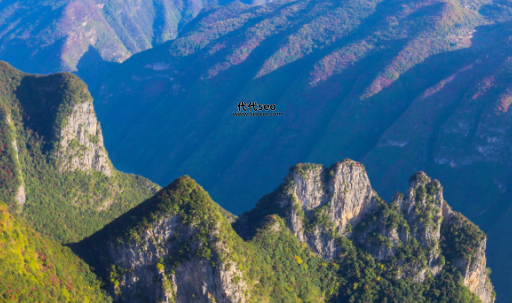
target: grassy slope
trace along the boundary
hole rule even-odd
[[[510,80],[510,22],[512,16],[510,2],[450,1],[351,1],[308,1],[275,3],[262,7],[229,6],[201,14],[176,40],[137,55],[120,66],[105,83],[105,88],[97,98],[98,113],[105,130],[106,144],[114,161],[128,165],[138,173],[164,184],[184,173],[196,178],[222,206],[235,213],[250,209],[261,191],[268,192],[279,184],[288,167],[298,162],[315,162],[329,165],[339,159],[347,157],[362,161],[370,172],[375,188],[386,198],[403,186],[401,181],[420,168],[447,185],[446,197],[452,206],[490,233],[489,248],[493,257],[489,261],[503,281],[509,281],[511,269],[499,266],[512,251],[500,249],[499,233],[510,233],[512,227],[505,223],[493,228],[510,204],[508,191],[511,186]],[[242,101],[275,104],[284,117],[255,118],[232,117],[237,104]],[[162,63],[162,71],[145,67],[157,62]],[[502,292],[512,288],[503,286]]]

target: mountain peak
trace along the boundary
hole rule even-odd
[[[184,176],[177,179],[144,202],[107,225],[100,231],[85,241],[84,247],[92,247],[96,250],[91,254],[100,258],[90,261],[104,269],[109,264],[114,264],[107,274],[113,279],[112,291],[117,299],[121,299],[125,302],[139,302],[134,298],[138,288],[144,287],[147,299],[151,301],[164,298],[168,300],[176,299],[191,302],[203,300],[213,297],[230,299],[222,302],[244,302],[247,285],[241,280],[238,284],[233,283],[233,279],[240,279],[242,266],[238,265],[237,258],[232,256],[237,252],[235,234],[227,220],[221,216],[219,205],[213,202],[206,191],[189,176]],[[210,274],[219,278],[203,279]],[[152,283],[156,279],[162,283]],[[198,281],[204,281],[204,287]]]
[[[112,166],[104,146],[101,128],[96,118],[91,96],[84,82],[70,72],[46,76],[25,74],[4,62],[0,62],[0,146],[2,150],[0,154],[0,199],[9,205],[11,211],[17,212],[31,222],[38,231],[49,235],[56,240],[64,242],[76,241],[96,231],[109,221],[154,193],[158,186],[143,178],[118,172]]]
[[[102,131],[96,116],[93,105],[93,101],[86,84],[75,75],[68,73],[62,73],[47,76],[29,75],[22,78],[16,92],[24,112],[24,119],[29,127],[40,136],[44,137],[47,141],[47,148],[55,157],[61,170],[73,171],[77,170],[88,171],[93,170],[101,172],[108,176],[112,176],[112,167],[104,147]],[[45,111],[45,115],[37,114]]]

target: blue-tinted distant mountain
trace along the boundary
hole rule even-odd
[[[64,71],[76,71],[87,80],[94,80],[108,71],[108,66],[105,62],[122,62],[134,54],[175,38],[180,30],[200,12],[202,8],[210,5],[225,4],[226,0],[192,0],[188,1],[172,0],[139,1],[133,0],[5,0],[0,2],[0,59],[26,72],[45,74]]]

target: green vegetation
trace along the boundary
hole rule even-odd
[[[59,74],[48,76],[30,76],[22,73],[0,61],[0,113],[2,117],[0,124],[0,198],[6,203],[12,212],[19,213],[29,226],[61,243],[76,242],[92,234],[117,217],[144,200],[154,193],[158,186],[143,178],[114,171],[111,178],[96,171],[62,171],[59,165],[59,159],[54,156],[58,150],[58,138],[60,130],[68,123],[67,119],[76,105],[92,100],[85,84],[73,74]],[[23,185],[26,196],[26,203],[21,207],[16,199],[19,187]],[[72,139],[70,146],[78,145],[77,139]]]
[[[407,233],[411,229],[396,200],[389,204],[377,197],[377,208],[354,228],[353,240],[360,234],[369,231],[367,246],[337,234],[331,235],[339,249],[334,259],[329,261],[314,254],[306,244],[300,243],[287,227],[288,210],[296,205],[278,206],[283,197],[287,197],[293,185],[288,181],[271,194],[262,198],[255,209],[239,217],[233,225],[244,237],[245,241],[232,229],[228,219],[221,215],[221,209],[197,183],[187,176],[178,179],[149,199],[112,222],[91,237],[79,244],[77,251],[88,251],[84,257],[97,268],[111,268],[105,272],[97,271],[119,296],[124,294],[119,282],[130,270],[109,264],[105,243],[114,243],[118,249],[144,249],[147,241],[151,241],[159,249],[170,242],[172,248],[170,253],[162,256],[154,266],[167,277],[162,283],[167,285],[178,267],[193,259],[203,259],[216,268],[228,269],[234,266],[240,271],[231,282],[236,284],[243,280],[247,285],[249,302],[430,302],[456,303],[469,302],[477,303],[481,300],[464,285],[460,270],[454,266],[454,259],[465,257],[464,252],[457,247],[476,240],[466,240],[476,234],[485,237],[476,226],[468,224],[455,230],[452,224],[443,229],[444,243],[456,236],[455,247],[442,246],[442,253],[437,262],[444,267],[436,278],[428,270],[428,259],[432,256],[431,245],[424,246],[413,237],[395,247],[395,254],[384,260],[376,260],[366,248],[391,247],[391,242],[382,231],[392,229]],[[167,220],[177,219],[179,223],[169,239],[151,239],[152,230]],[[324,215],[328,208],[320,207],[308,217],[308,228],[314,228],[315,224],[321,225],[328,230],[332,224]],[[426,201],[441,187],[434,181],[426,180],[419,188],[425,188],[425,193],[415,195]],[[414,282],[414,277],[427,269],[424,282]],[[458,223],[460,218],[454,215]],[[430,184],[437,186],[431,189]]]
[[[194,180],[186,176],[176,180],[153,197],[120,217],[80,244],[83,249],[91,251],[85,256],[89,262],[99,269],[98,273],[105,278],[105,282],[112,284],[115,288],[124,269],[103,263],[98,257],[98,251],[106,254],[104,243],[110,241],[119,246],[132,246],[144,240],[141,236],[167,218],[178,217],[183,225],[178,231],[176,237],[167,240],[175,247],[172,253],[159,260],[155,267],[171,277],[177,267],[194,258],[204,258],[214,267],[222,265],[229,267],[236,265],[243,275],[238,278],[247,282],[251,302],[307,302],[321,302],[334,294],[337,288],[336,265],[312,254],[308,247],[298,241],[285,226],[284,220],[277,216],[271,216],[265,219],[251,241],[244,242],[235,232],[226,218],[221,215],[220,208]],[[179,235],[188,233],[188,228],[193,226],[193,233],[186,238]],[[107,267],[111,269],[107,272],[100,270]],[[190,247],[198,247],[193,251]],[[94,246],[96,250],[89,250]]]
[[[446,188],[445,197],[455,210],[461,211],[489,234],[489,262],[495,266],[494,277],[499,274],[504,301],[512,297],[510,281],[512,245],[503,246],[512,231],[509,190],[511,186],[510,148],[512,144],[510,110],[510,69],[512,4],[509,0],[375,1],[300,1],[271,2],[265,6],[233,5],[208,9],[183,30],[177,39],[144,52],[122,64],[108,76],[97,106],[107,145],[119,147],[111,151],[117,161],[161,184],[185,174],[193,175],[223,207],[237,215],[249,210],[257,203],[262,192],[269,193],[277,187],[289,167],[300,162],[332,163],[346,157],[362,160],[369,172],[376,190],[388,200],[414,170],[424,170],[442,181]],[[275,104],[283,119],[232,119],[237,102]],[[157,61],[169,69],[156,70],[150,69]],[[158,155],[167,153],[176,156],[163,158]],[[484,138],[497,138],[491,143]]]
[[[393,264],[395,260],[383,262],[378,262],[369,254],[355,247],[350,241],[343,239],[342,246],[342,255],[337,261],[339,265],[340,287],[338,296],[332,302],[394,302],[398,303],[405,302],[461,302],[480,302],[479,298],[462,285],[462,277],[459,271],[452,268],[443,270],[437,278],[428,277],[423,283],[415,283],[409,278],[398,279],[398,271],[404,269],[404,263],[400,263],[400,268]],[[407,261],[406,257],[401,261]]]
[[[455,213],[448,224],[443,224],[441,232],[443,239],[441,246],[444,254],[449,262],[453,263],[458,260],[462,260],[473,263],[475,260],[473,256],[480,251],[481,248],[485,239],[485,235],[479,228],[460,213]]]
[[[269,292],[270,302],[325,302],[337,292],[339,284],[339,279],[336,273],[339,268],[337,264],[325,260],[313,254],[307,246],[301,243],[289,232],[283,219],[275,215],[267,218],[266,222],[263,228],[259,230],[249,244],[252,244],[262,260],[262,264],[255,264],[253,269],[258,271],[256,277],[261,284],[256,286],[256,296]]]
[[[322,168],[324,166],[320,165],[311,163],[306,163],[304,164],[298,164],[293,167],[290,168],[290,171],[296,171],[301,177],[301,178],[305,180],[307,178],[308,174],[308,172],[313,171],[313,170],[318,168]]]
[[[55,242],[47,239],[28,227],[13,215],[9,213],[7,206],[1,202],[0,207],[0,301],[7,302],[111,302],[110,297],[100,287],[100,283],[90,269],[88,265],[74,255],[70,249]]]

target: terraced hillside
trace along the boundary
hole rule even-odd
[[[507,261],[512,249],[502,237],[512,231],[509,216],[512,163],[511,102],[511,24],[512,10],[510,1],[417,1],[395,0],[361,1],[356,0],[324,1],[280,1],[256,8],[237,3],[202,13],[182,33],[179,38],[134,56],[118,67],[103,85],[95,104],[105,132],[106,145],[114,162],[127,170],[141,174],[163,185],[178,176],[188,174],[197,179],[219,203],[236,214],[253,207],[260,191],[269,191],[281,181],[281,177],[293,163],[310,161],[330,165],[338,159],[348,157],[361,161],[369,170],[376,188],[386,200],[401,186],[400,181],[421,168],[447,186],[446,196],[453,206],[489,232],[489,262],[494,265],[497,290],[508,288],[512,263]],[[240,102],[276,105],[283,117],[233,117]]]

